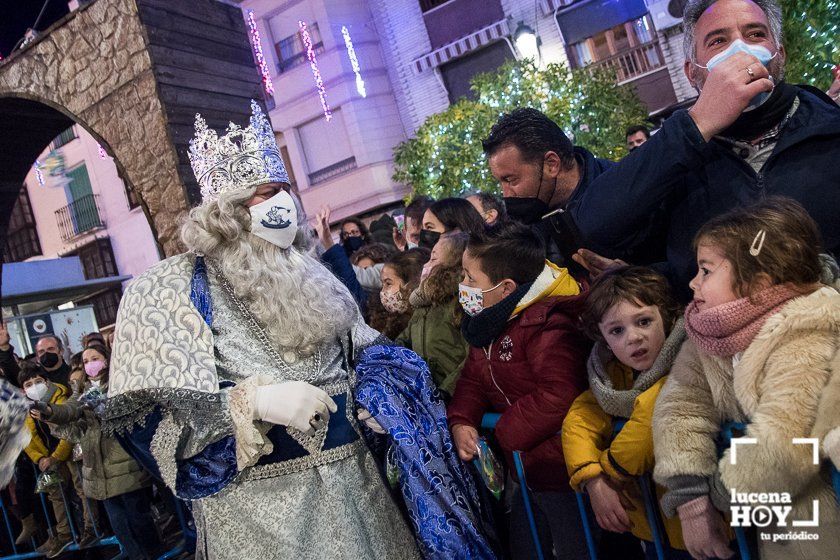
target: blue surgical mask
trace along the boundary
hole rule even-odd
[[[705,66],[694,63],[697,67],[705,69],[711,72],[715,67],[728,58],[739,52],[743,52],[756,57],[766,68],[769,63],[778,53],[771,54],[769,50],[760,45],[750,45],[739,39],[732,42],[728,48],[712,57]],[[763,104],[770,96],[771,92],[762,92],[754,97],[745,111],[746,112],[753,110]]]

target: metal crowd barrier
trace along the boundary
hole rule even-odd
[[[122,546],[115,536],[103,538],[94,516],[90,519],[97,541],[81,550],[78,544],[79,534],[69,501],[65,492],[64,481],[59,487],[73,542],[63,553],[84,550],[107,546],[117,546],[122,554]],[[34,537],[30,539],[31,551],[20,551],[15,542],[17,537],[14,533],[7,508],[0,493],[0,508],[9,542],[12,550],[12,555],[0,557],[3,560],[16,560],[46,556],[36,551],[36,543]],[[39,493],[40,503],[43,512],[43,516],[47,523],[48,534],[51,535],[53,531],[53,524],[44,493]],[[70,462],[67,467],[77,469],[77,476],[81,476],[78,464]],[[94,505],[85,497],[88,512]],[[35,471],[36,479],[39,474],[33,463],[32,467]]]
[[[103,538],[95,519],[91,516],[91,521],[97,541],[82,550],[78,545],[79,535],[68,497],[65,491],[65,480],[60,486],[63,504],[72,536],[73,542],[62,554],[73,551],[86,550],[108,546],[118,546],[121,555],[125,551],[116,536]],[[37,544],[32,537],[26,551],[15,544],[16,538],[5,502],[0,493],[0,509],[6,534],[12,550],[12,555],[0,556],[0,560],[21,560],[46,556],[35,550]],[[175,512],[184,538],[171,549],[159,556],[158,560],[169,560],[191,550],[190,543],[194,543],[196,538],[196,532],[189,524],[181,500],[174,498],[174,505]],[[51,517],[50,508],[44,493],[39,493],[40,503],[49,534],[53,534],[53,523]],[[96,504],[85,498],[89,510]],[[78,464],[68,464],[69,468],[79,469]],[[36,469],[36,478],[38,473]]]
[[[724,451],[730,447],[735,429],[741,433],[745,433],[747,424],[735,422],[727,422],[722,425],[720,434],[721,440],[718,451],[719,457],[723,455]],[[733,527],[739,551],[739,555],[740,560],[750,560],[751,557],[748,540],[744,529],[740,527]]]
[[[652,534],[653,542],[658,560],[665,560],[664,539],[664,530],[654,490],[654,486],[648,476],[642,476],[637,479],[641,489],[645,511]],[[544,560],[541,544],[534,516],[520,451],[513,451],[514,467],[519,478],[524,505],[529,523],[532,539],[536,550],[538,560]],[[576,498],[590,560],[597,560],[597,550],[589,517],[584,493],[576,492]],[[487,413],[482,417],[481,428],[493,430],[501,415],[500,413]],[[624,425],[625,421],[618,421],[614,427],[613,438],[619,432]]]

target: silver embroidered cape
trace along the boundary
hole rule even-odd
[[[352,390],[353,375],[345,363],[341,340],[325,343],[319,354],[293,365],[293,374],[276,366],[213,276],[208,272],[213,303],[213,329],[209,328],[189,298],[194,256],[186,254],[164,260],[134,280],[125,292],[118,313],[110,377],[108,430],[125,430],[143,422],[156,405],[165,412],[152,440],[151,451],[167,485],[175,491],[176,459],[190,458],[215,441],[241,432],[228,389],[218,389],[222,380],[247,385],[249,377],[266,376],[277,382],[296,377],[323,388],[332,395]],[[223,559],[233,558],[359,559],[370,558],[409,559],[420,558],[413,536],[384,485],[368,449],[361,441],[339,448],[339,454],[317,461],[308,457],[267,465],[244,466],[233,481],[216,494],[191,502],[199,534],[196,558]],[[351,335],[357,349],[371,343],[379,334],[359,320]],[[349,406],[348,417],[358,433],[359,427]]]

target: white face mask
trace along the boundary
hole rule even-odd
[[[25,389],[25,393],[30,400],[36,401],[40,401],[46,394],[48,389],[46,382],[39,382],[32,385]]]
[[[748,45],[739,38],[732,42],[728,48],[712,57],[705,66],[694,63],[697,67],[705,69],[710,72],[719,64],[740,51],[756,57],[766,68],[771,60],[777,56],[778,52],[771,54],[769,50],[760,45]],[[769,97],[771,92],[761,92],[754,97],[744,112],[748,112],[763,104]]]
[[[297,210],[290,194],[282,189],[278,194],[263,202],[249,208],[251,216],[251,233],[273,244],[285,249],[291,246],[298,229]]]
[[[459,302],[467,315],[474,316],[480,313],[484,308],[484,294],[492,291],[501,286],[504,280],[495,286],[486,290],[481,289],[476,287],[472,287],[464,284],[459,284]]]

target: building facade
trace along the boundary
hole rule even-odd
[[[27,175],[14,208],[4,249],[4,262],[16,262],[76,256],[81,260],[85,278],[90,280],[116,276],[136,276],[161,259],[161,255],[148,221],[134,193],[126,189],[111,158],[101,150],[97,141],[78,125],[74,125],[55,138],[41,155]],[[114,323],[122,291],[118,286],[72,301],[79,305],[93,304],[98,326],[106,329]]]
[[[684,2],[676,0],[485,0],[370,0],[378,28],[387,38],[389,67],[398,105],[409,135],[430,115],[442,110],[459,97],[469,95],[469,81],[475,74],[493,70],[506,61],[527,54],[519,51],[516,38],[521,31],[534,34],[538,42],[540,63],[562,63],[574,69],[602,66],[614,71],[618,83],[632,85],[652,116],[660,114],[697,96],[683,75],[681,12]]]
[[[367,0],[309,1],[247,0],[240,3],[246,22],[252,15],[260,38],[267,70],[275,87],[270,115],[290,176],[308,214],[312,216],[324,205],[330,206],[335,220],[390,205],[406,196],[409,189],[392,181],[393,168],[392,157],[393,148],[408,137],[400,118],[384,55],[387,48],[375,26]]]
[[[681,19],[668,11],[682,12],[681,0],[553,0],[242,0],[239,4],[247,21],[252,17],[273,89],[270,115],[292,179],[310,216],[324,205],[332,207],[334,220],[391,206],[409,193],[407,187],[393,182],[392,152],[396,145],[410,137],[429,116],[443,110],[462,96],[470,97],[469,82],[475,74],[496,69],[506,61],[525,55],[515,45],[521,31],[537,36],[540,64],[559,62],[574,68],[606,66],[616,73],[616,82],[631,84],[653,117],[696,97],[683,74]]]

